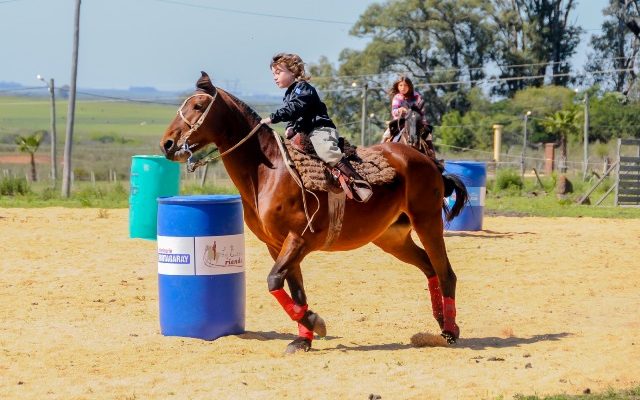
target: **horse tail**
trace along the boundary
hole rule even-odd
[[[452,195],[454,191],[456,196],[454,205],[450,210],[446,201],[443,201],[443,209],[446,217],[446,221],[449,222],[454,218],[459,215],[463,208],[468,202],[468,192],[466,187],[462,180],[457,175],[451,174],[444,174],[442,176],[444,183],[444,198],[448,197]]]

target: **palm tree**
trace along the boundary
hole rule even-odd
[[[560,141],[560,148],[559,171],[562,173],[566,173],[567,169],[567,140],[569,136],[579,133],[579,128],[577,122],[577,111],[569,109],[571,110],[566,110],[558,111],[544,119],[542,123],[548,133],[557,135]]]
[[[33,133],[27,136],[18,136],[16,139],[16,143],[19,147],[20,152],[27,153],[30,155],[31,180],[36,182],[37,178],[35,160],[35,153],[38,149],[44,137],[45,131],[40,130]]]

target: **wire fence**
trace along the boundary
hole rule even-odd
[[[150,143],[145,145],[129,146],[121,144],[79,145],[74,146],[72,162],[72,181],[97,182],[103,181],[120,182],[128,186],[132,157],[136,155],[161,155],[157,144]],[[526,175],[532,174],[534,169],[542,175],[548,169],[549,159],[545,158],[544,149],[528,149],[523,159],[521,148],[513,145],[499,155],[499,161],[494,161],[494,151],[486,149],[465,148],[443,144],[437,144],[438,156],[446,161],[463,160],[488,162],[488,176],[494,174],[499,169],[508,168],[520,170],[523,162]],[[0,144],[0,177],[24,177],[31,182],[31,174],[30,155],[19,152],[17,145]],[[204,168],[200,168],[193,173],[188,173],[184,167],[181,168],[181,179],[183,183],[203,184],[228,187],[233,185],[221,162],[209,166],[205,180],[203,181]],[[38,181],[51,182],[51,166],[50,147],[46,145],[40,147],[35,156],[36,174]],[[570,146],[569,156],[566,162],[567,174],[581,174],[584,169],[584,161],[582,157],[582,144]],[[587,161],[587,170],[600,174],[608,168],[611,158],[591,152]],[[57,155],[58,180],[61,180],[63,159],[61,149]],[[554,153],[553,167],[557,170],[559,162],[559,152],[557,148]]]

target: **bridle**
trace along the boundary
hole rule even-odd
[[[201,126],[213,105],[218,94],[218,91],[216,90],[213,96],[207,93],[197,93],[190,96],[186,98],[178,109],[177,113],[183,121],[191,129],[185,134],[183,145],[183,149],[190,152],[190,147],[197,145],[197,143],[190,146],[188,144],[188,140],[192,133],[194,133]],[[211,100],[204,112],[202,114],[195,123],[192,124],[184,115],[182,111],[188,101],[193,98],[199,96],[204,96],[210,98]]]
[[[237,143],[229,149],[221,153],[214,157],[210,157],[214,152],[218,151],[217,147],[203,154],[194,153],[190,150],[199,143],[194,143],[189,145],[188,140],[191,135],[198,130],[204,121],[212,107],[218,95],[218,90],[215,90],[214,96],[207,93],[196,93],[186,98],[178,109],[177,113],[186,125],[190,128],[184,136],[182,150],[188,153],[189,157],[186,164],[188,172],[194,172],[198,167],[220,158],[234,150],[255,134],[263,123],[258,123],[249,133]],[[191,99],[199,96],[204,96],[210,98],[210,102],[200,117],[192,124],[184,115],[182,111],[187,102]]]

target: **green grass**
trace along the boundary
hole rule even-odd
[[[79,99],[76,103],[74,134],[75,140],[82,141],[106,134],[114,134],[139,141],[147,139],[159,140],[160,136],[175,115],[176,106],[172,105],[126,102],[100,101]],[[10,97],[0,96],[0,139],[12,135],[29,133],[39,130],[50,130],[50,103],[48,98]],[[67,100],[56,99],[56,129],[58,136],[58,143],[63,145],[66,129],[66,120],[68,104]]]
[[[626,390],[617,390],[611,389],[604,393],[598,394],[591,394],[591,393],[579,395],[555,395],[542,397],[527,395],[518,395],[514,396],[514,400],[640,400],[640,385],[634,388]]]
[[[539,194],[535,197],[530,194],[522,194],[522,195],[498,197],[487,197],[485,206],[485,210],[498,215],[520,215],[548,217],[582,217],[605,218],[640,218],[640,208],[604,206],[580,205],[576,204],[573,199],[557,199],[554,194]]]
[[[500,181],[488,180],[485,210],[491,214],[504,215],[510,215],[552,217],[583,217],[606,218],[640,218],[640,207],[613,207],[613,193],[609,194],[599,206],[591,205],[580,205],[576,202],[595,184],[594,180],[585,183],[581,178],[573,176],[568,177],[573,186],[573,192],[559,197],[555,190],[557,178],[555,174],[553,176],[541,178],[542,187],[535,178],[525,178],[522,189],[515,185],[503,185]],[[606,179],[589,197],[590,201],[594,204],[604,195],[614,182],[610,179]]]
[[[525,181],[525,189],[519,190],[513,189],[495,192],[489,187],[485,208],[485,214],[490,215],[557,217],[630,218],[640,218],[640,208],[614,207],[610,205],[612,200],[608,199],[609,206],[578,205],[575,201],[583,193],[575,193],[564,199],[558,199],[553,191],[548,192],[540,188],[534,189],[531,182]],[[0,207],[50,207],[54,206],[71,207],[126,208],[129,204],[129,195],[128,182],[119,183],[98,182],[95,186],[88,182],[76,182],[69,199],[61,198],[59,187],[53,190],[44,182],[27,185],[27,194],[0,195]],[[207,184],[203,187],[191,180],[182,182],[180,194],[186,195],[195,194],[237,194],[236,187]]]
[[[9,208],[15,207],[22,208],[61,207],[80,208],[84,207],[109,209],[129,207],[129,191],[128,182],[120,183],[97,182],[95,186],[89,182],[76,182],[69,198],[63,198],[59,187],[54,189],[43,183],[30,184],[25,194],[4,195],[0,194],[0,207]],[[180,195],[205,194],[237,194],[237,189],[233,187],[207,184],[203,187],[198,184],[188,182],[181,185]]]
[[[82,207],[90,206],[111,208],[128,206],[128,181],[132,155],[145,154],[159,154],[159,139],[171,120],[175,117],[176,106],[172,105],[88,100],[80,99],[77,103],[73,151],[73,171],[76,178],[77,188],[69,199],[59,198],[59,189],[49,190],[41,184],[31,185],[29,193],[17,196],[0,196],[0,207],[34,207],[57,206]],[[600,206],[577,205],[576,200],[587,191],[593,182],[586,183],[577,177],[569,176],[574,186],[574,192],[561,199],[555,195],[556,175],[542,178],[542,188],[534,178],[528,177],[521,183],[519,172],[500,169],[496,177],[487,182],[486,214],[561,217],[640,218],[640,208],[613,207],[613,197],[612,193]],[[28,134],[40,129],[49,130],[49,98],[11,97],[0,96],[0,156],[14,152],[13,137],[19,134]],[[62,155],[66,123],[67,101],[57,100],[58,161],[62,162]],[[211,193],[227,193],[235,189],[209,186],[203,189],[196,185],[184,181],[182,194]],[[119,181],[124,182],[121,189],[113,189],[106,183],[93,188],[86,188],[92,174],[99,181],[107,181],[112,171],[116,172]],[[12,176],[25,176],[28,172],[26,165],[2,164],[0,171],[8,170]],[[589,197],[594,204],[614,182],[610,178]],[[38,163],[38,174],[42,179],[49,174],[49,165]],[[43,144],[37,154],[48,155],[50,150],[49,144]]]

